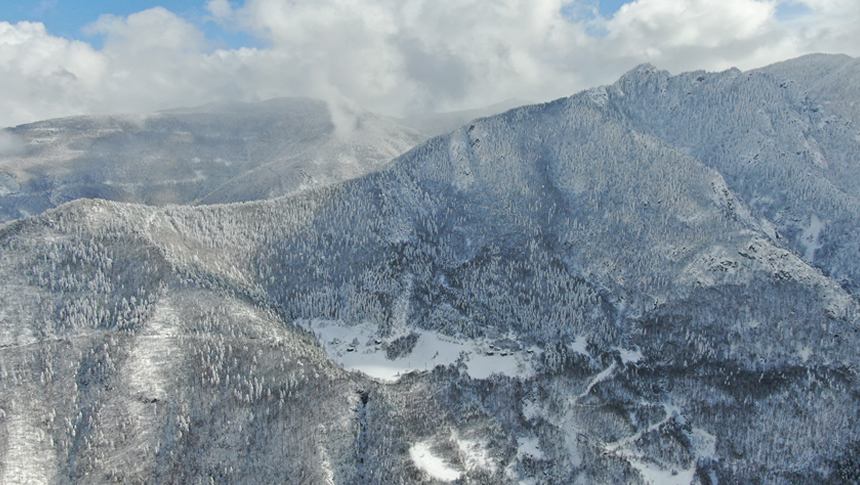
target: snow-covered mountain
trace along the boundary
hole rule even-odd
[[[62,203],[81,198],[97,198],[154,205],[175,204],[206,204],[264,199],[295,193],[312,187],[338,182],[371,172],[427,138],[391,120],[363,110],[301,98],[280,98],[258,103],[217,104],[148,114],[65,118],[35,123],[4,130],[0,145],[0,222],[38,213]]]
[[[785,72],[667,73],[641,65],[610,86],[476,120],[416,147],[372,174],[280,198],[227,205],[158,207],[84,199],[0,227],[0,475],[6,483],[48,482],[305,483],[852,483],[860,478],[858,259],[856,255],[857,139],[853,120],[816,100],[799,62]]]
[[[846,56],[818,56],[802,58],[748,73],[732,70],[721,73],[696,72],[673,76],[649,66],[643,66],[629,73],[615,84],[592,92],[596,101],[610,110],[616,110],[633,129],[659,138],[688,153],[707,166],[720,172],[731,190],[774,241],[799,255],[856,295],[860,289],[860,128],[860,117],[852,117],[852,107],[860,97],[858,77],[845,74],[858,70],[858,61]]]
[[[860,104],[856,101],[860,95],[860,86],[857,82],[860,71],[860,60],[846,55],[835,55],[813,54],[767,66],[758,70],[781,77],[799,85],[801,89],[806,91],[812,100],[823,106],[829,112],[838,116],[852,120],[856,123],[860,123]],[[818,105],[812,105],[811,109],[817,109]]]

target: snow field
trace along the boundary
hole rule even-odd
[[[528,377],[534,375],[535,369],[532,361],[538,353],[537,347],[524,350],[501,349],[493,346],[494,339],[456,339],[432,331],[420,329],[401,328],[385,339],[378,337],[377,326],[369,323],[347,326],[340,321],[316,320],[297,321],[299,325],[315,333],[328,356],[348,370],[359,371],[384,382],[396,382],[402,375],[415,371],[431,370],[438,365],[449,365],[462,362],[471,378],[484,379],[495,373],[515,377]],[[418,340],[411,352],[391,360],[387,358],[384,346],[396,339],[412,332],[418,334]]]
[[[411,446],[409,451],[410,457],[416,466],[433,478],[439,480],[446,482],[451,482],[460,478],[461,473],[453,469],[443,460],[433,454],[429,444],[425,442],[421,442]]]

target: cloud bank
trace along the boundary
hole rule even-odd
[[[480,107],[511,98],[540,101],[567,95],[591,86],[608,83],[638,63],[649,62],[673,72],[698,69],[752,68],[811,52],[839,52],[860,56],[860,3],[855,0],[637,0],[623,6],[611,19],[599,16],[596,0],[247,0],[241,5],[223,0],[208,1],[209,20],[228,30],[248,33],[260,40],[260,48],[213,49],[198,26],[161,7],[123,17],[103,16],[84,31],[105,36],[101,50],[88,43],[52,36],[41,23],[0,24],[0,127],[55,117],[79,114],[148,111],[228,100],[251,101],[280,96],[309,96],[332,100],[346,100],[389,115]]]
[[[18,138],[11,133],[4,131],[0,131],[0,157],[19,154],[24,148],[24,143]]]

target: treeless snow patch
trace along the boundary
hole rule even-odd
[[[570,350],[579,354],[584,355],[590,358],[592,357],[587,348],[587,342],[585,338],[579,335],[575,340],[567,345]]]
[[[638,471],[644,482],[650,485],[689,485],[693,483],[696,467],[694,466],[689,469],[666,469],[661,466],[651,462],[642,461],[638,459],[628,458],[628,461],[634,469]]]
[[[807,345],[808,346],[798,347],[798,353],[801,358],[806,363],[813,354],[813,351],[811,347]]]
[[[431,477],[438,480],[449,482],[460,479],[461,473],[453,469],[442,459],[432,454],[429,443],[416,443],[410,447],[409,454],[414,464],[421,470],[425,472]]]
[[[621,360],[623,364],[633,363],[637,363],[643,358],[643,354],[637,350],[630,350],[618,347],[617,350],[619,351]]]
[[[823,245],[818,241],[825,224],[813,213],[810,218],[810,222],[808,227],[804,228],[800,239],[805,248],[803,259],[808,262],[813,263],[815,252],[820,249]]]
[[[454,437],[465,465],[468,470],[472,470],[479,469],[488,471],[492,473],[496,471],[496,466],[492,459],[484,441],[463,439],[458,438]]]
[[[526,457],[530,457],[537,460],[542,460],[546,458],[543,452],[540,448],[539,439],[536,437],[520,437],[518,440],[518,450],[517,457],[521,460]]]
[[[525,418],[530,421],[538,418],[543,416],[543,412],[540,406],[534,401],[530,399],[525,399],[522,404],[522,413]]]
[[[519,350],[504,350],[491,348],[492,338],[480,339],[454,338],[435,332],[417,328],[403,327],[383,339],[378,334],[378,327],[370,323],[347,325],[339,321],[315,319],[311,320],[297,320],[298,324],[314,332],[325,350],[327,355],[348,370],[360,371],[370,376],[386,382],[395,382],[403,375],[413,371],[431,370],[438,365],[449,365],[461,362],[466,366],[466,371],[472,378],[485,379],[494,374],[501,374],[513,377],[528,377],[534,375],[533,358],[539,354],[539,349]],[[409,352],[392,359],[388,358],[385,348],[390,342],[411,333],[419,335],[414,348]]]

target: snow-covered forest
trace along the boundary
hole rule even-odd
[[[415,132],[398,130],[404,152],[389,163],[340,174],[279,198],[236,196],[236,203],[203,205],[193,199],[146,205],[86,197],[0,226],[0,472],[3,483],[644,483],[854,483],[860,479],[859,363],[860,359],[860,120],[854,107],[860,61],[846,56],[809,56],[750,72],[686,73],[675,76],[645,64],[612,83],[545,104],[525,106],[475,121],[410,149]],[[247,185],[231,182],[237,194],[268,179],[247,170]]]

